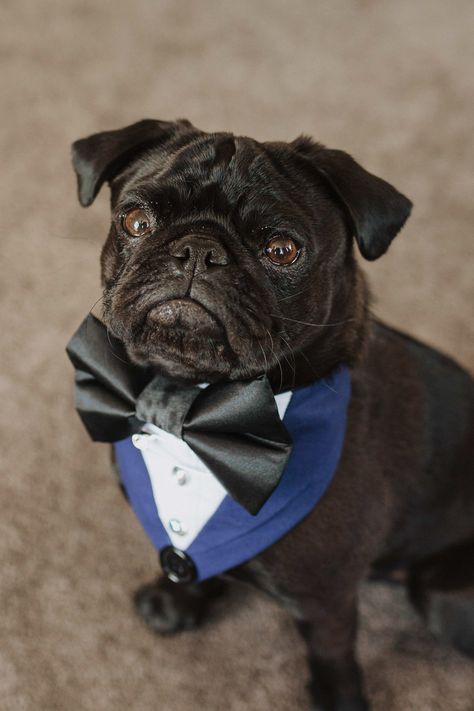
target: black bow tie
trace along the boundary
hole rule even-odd
[[[279,416],[271,386],[265,375],[253,380],[211,384],[204,388],[180,386],[161,376],[156,376],[148,369],[131,364],[122,343],[108,334],[105,325],[91,313],[83,322],[68,344],[67,353],[75,368],[75,396],[76,408],[92,439],[96,441],[111,442],[126,438],[141,430],[146,422],[150,422],[183,439],[207,466],[234,499],[252,514],[257,513],[278,484],[291,451],[291,438]]]

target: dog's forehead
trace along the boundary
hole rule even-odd
[[[138,188],[143,185],[159,187],[163,184],[205,188],[214,185],[224,191],[229,198],[242,196],[243,191],[265,186],[275,171],[264,145],[250,138],[238,136],[228,133],[209,133],[197,132],[173,139],[164,147],[159,147],[149,150],[133,165],[128,173],[127,189]]]
[[[238,184],[241,190],[254,182],[259,174],[258,165],[261,165],[260,174],[268,159],[263,149],[257,142],[245,137],[238,137],[228,133],[200,134],[177,152],[171,151],[167,161],[167,166],[162,177],[174,176],[203,185],[212,183],[217,184],[223,189],[231,190]]]

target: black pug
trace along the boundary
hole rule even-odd
[[[365,259],[374,260],[384,254],[410,214],[411,202],[386,182],[368,173],[347,154],[300,137],[290,143],[257,141],[227,133],[205,133],[185,120],[170,122],[144,120],[121,130],[98,133],[73,144],[73,158],[82,206],[90,206],[104,181],[111,185],[112,225],[101,256],[105,322],[111,334],[122,341],[130,359],[184,385],[247,380],[266,373],[275,393],[302,387],[324,378],[342,363],[350,368],[352,388],[344,444],[335,476],[317,507],[274,545],[228,574],[251,582],[279,600],[294,617],[307,644],[311,676],[310,689],[313,709],[352,711],[369,708],[355,654],[358,586],[366,578],[390,576],[394,571],[406,581],[414,604],[438,632],[467,654],[474,651],[473,619],[463,596],[473,583],[474,479],[472,472],[474,380],[451,359],[372,318],[367,284],[354,256],[354,242]],[[163,578],[136,593],[137,610],[154,631],[171,632],[196,626],[225,586],[218,577],[184,586]]]

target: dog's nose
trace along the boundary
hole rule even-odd
[[[193,272],[204,271],[213,266],[224,266],[230,263],[230,259],[228,254],[223,246],[215,240],[200,236],[187,235],[174,241],[170,248],[170,254],[181,261],[181,265],[184,270]]]

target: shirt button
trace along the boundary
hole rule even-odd
[[[172,474],[175,478],[176,483],[180,486],[182,486],[187,483],[189,477],[186,471],[181,468],[182,467],[174,466],[172,470]]]
[[[174,519],[170,519],[168,524],[171,531],[176,534],[178,535],[182,535],[183,536],[187,534],[187,530],[186,528],[180,520],[176,519],[172,518]]]
[[[148,445],[149,435],[145,434],[136,434],[132,435],[132,442],[134,446],[138,449],[142,450],[146,449]]]
[[[167,546],[161,551],[160,556],[162,567],[164,572],[172,582],[179,583],[189,583],[196,579],[197,575],[197,570],[191,557],[182,551],[171,546]]]

